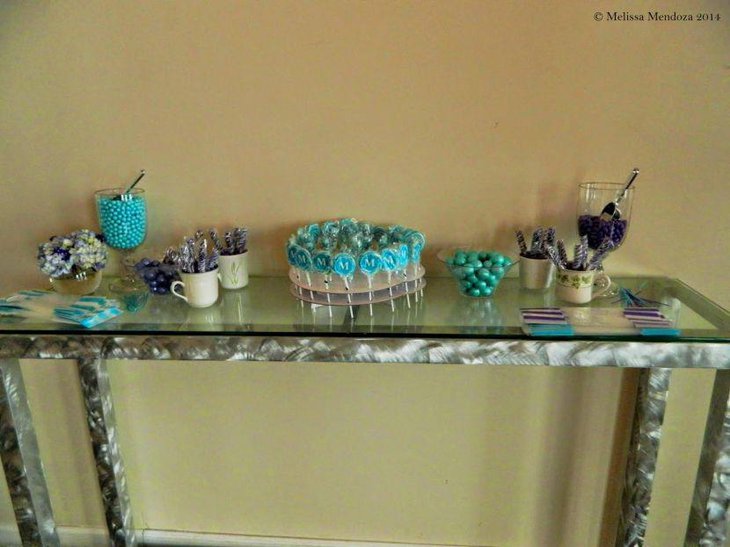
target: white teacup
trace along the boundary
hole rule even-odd
[[[248,268],[247,264],[248,252],[234,255],[220,255],[219,260],[219,271],[218,275],[221,285],[224,289],[238,289],[247,286],[249,278],[248,273]]]
[[[555,271],[555,266],[550,259],[537,259],[520,256],[519,261],[519,267],[520,287],[527,289],[545,289],[551,286]]]
[[[556,289],[556,296],[565,301],[577,304],[583,304],[589,302],[607,291],[611,285],[611,280],[605,273],[597,271],[578,271],[574,270],[560,269],[557,274]]]
[[[218,269],[203,273],[180,273],[182,281],[174,281],[171,286],[171,293],[187,302],[193,307],[202,308],[213,305],[218,300]],[[184,287],[184,295],[175,291],[177,287]]]

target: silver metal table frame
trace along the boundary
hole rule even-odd
[[[435,366],[446,364],[493,366],[610,367],[641,369],[622,496],[622,507],[616,539],[616,546],[643,546],[671,371],[675,368],[717,368],[691,511],[688,518],[686,545],[722,545],[726,535],[726,517],[730,496],[727,485],[730,468],[730,416],[728,396],[730,388],[730,344],[669,341],[600,341],[582,340],[407,338],[310,336],[305,334],[280,336],[204,335],[150,335],[106,336],[100,333],[92,335],[0,335],[0,352],[5,390],[24,400],[20,375],[10,372],[20,359],[76,359],[78,369],[111,545],[129,547],[140,544],[134,525],[114,416],[111,388],[105,363],[107,359],[132,360],[278,361],[311,362],[409,363]],[[37,491],[39,496],[20,494],[12,499],[16,511],[32,503],[31,517],[19,522],[24,545],[58,545],[34,435],[27,453],[20,450],[24,467],[23,479],[8,470],[7,460],[18,457],[18,450],[7,443],[23,423],[32,431],[30,419],[16,418],[13,433],[3,431],[1,452],[9,483],[28,483],[28,491]]]

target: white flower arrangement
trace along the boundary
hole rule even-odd
[[[83,272],[101,271],[106,265],[108,256],[107,247],[104,242],[102,235],[86,229],[82,229],[63,236],[53,236],[49,241],[39,245],[37,258],[39,267],[42,272],[50,277],[55,279],[75,277]]]

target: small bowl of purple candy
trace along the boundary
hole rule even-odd
[[[153,294],[165,295],[170,293],[170,289],[172,282],[180,279],[177,266],[149,258],[142,258],[134,267],[136,272],[139,277]]]

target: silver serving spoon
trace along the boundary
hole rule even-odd
[[[125,200],[129,199],[129,195],[135,186],[139,183],[146,173],[144,169],[142,169],[137,177],[131,185],[121,194],[113,199],[120,200]]]
[[[605,205],[600,214],[600,219],[604,221],[617,220],[621,218],[621,213],[618,207],[619,203],[625,198],[627,192],[638,176],[639,172],[639,168],[634,168],[629,176],[624,188],[613,201]]]

